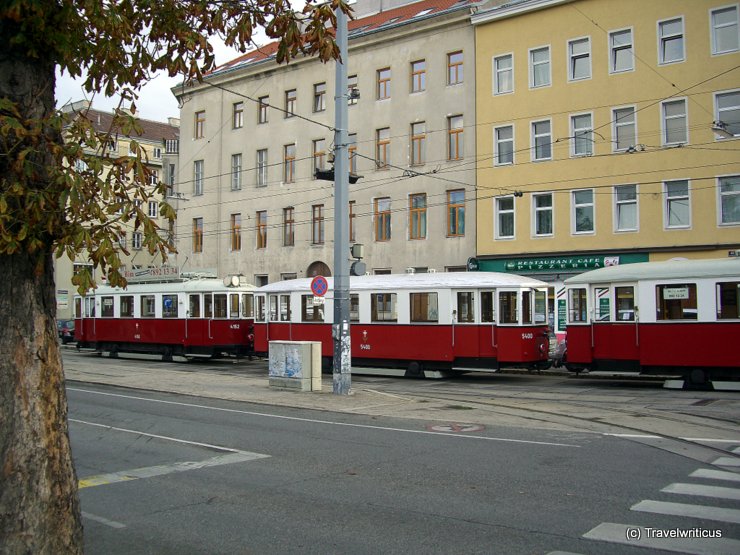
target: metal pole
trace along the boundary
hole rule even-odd
[[[335,102],[334,175],[335,182],[334,225],[334,313],[333,336],[334,340],[333,361],[333,393],[339,395],[349,395],[351,387],[351,349],[349,307],[349,234],[348,194],[349,183],[348,136],[347,63],[348,52],[347,25],[347,17],[341,9],[336,9],[337,22],[336,41],[340,51],[341,61],[336,62]]]

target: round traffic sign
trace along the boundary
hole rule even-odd
[[[316,296],[323,297],[328,290],[328,282],[324,276],[319,275],[315,276],[311,282],[310,288],[312,293]]]

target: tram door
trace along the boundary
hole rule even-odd
[[[639,361],[639,337],[634,298],[635,288],[633,284],[625,285],[619,285],[598,285],[592,286],[593,311],[592,324],[592,332],[593,358],[607,364],[615,364],[614,370],[628,370],[626,361]]]
[[[497,346],[495,311],[495,290],[485,290],[480,292],[481,316],[481,325],[478,327],[479,331],[479,356],[496,356],[498,345]]]

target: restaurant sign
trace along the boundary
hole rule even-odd
[[[620,261],[620,256],[566,256],[564,257],[530,258],[531,259],[514,259],[506,261],[505,266],[505,271],[517,273],[521,272],[542,271],[583,270],[588,270],[619,265]]]

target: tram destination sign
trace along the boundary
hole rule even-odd
[[[160,267],[136,269],[122,272],[122,276],[130,283],[136,283],[169,280],[177,280],[180,276],[180,272],[178,267],[170,266],[160,266]]]

